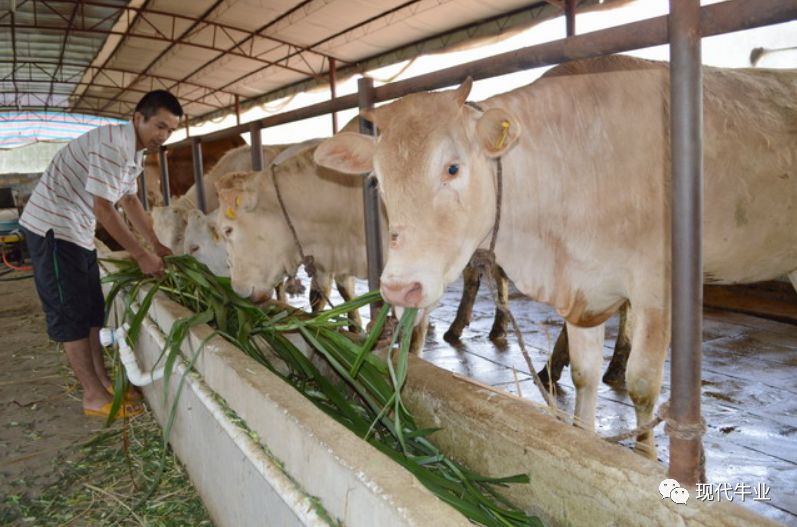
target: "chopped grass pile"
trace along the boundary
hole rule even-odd
[[[173,527],[177,525],[212,526],[208,513],[191,484],[185,472],[169,449],[165,451],[160,427],[150,414],[145,414],[97,435],[91,442],[78,446],[56,459],[53,469],[61,475],[37,496],[17,495],[4,496],[0,524],[5,525],[15,521],[15,525],[56,526],[151,526]],[[140,500],[154,484],[154,476],[159,473],[160,480],[156,492],[151,494],[146,501]]]

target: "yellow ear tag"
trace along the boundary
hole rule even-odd
[[[495,149],[498,150],[502,148],[508,136],[510,124],[509,120],[505,120],[501,122],[502,131],[501,135],[496,144]]]
[[[232,207],[228,207],[225,212],[225,216],[231,220],[235,220],[236,219],[236,215],[235,211]]]

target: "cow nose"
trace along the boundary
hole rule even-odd
[[[395,282],[382,282],[381,291],[383,298],[390,304],[406,307],[418,307],[422,297],[423,289],[421,283],[416,281],[411,283]]]
[[[232,280],[231,285],[233,290],[236,294],[242,298],[248,298],[253,291],[252,287]]]
[[[256,289],[249,295],[249,299],[254,303],[259,304],[265,302],[271,298],[271,291],[267,290],[260,290]]]

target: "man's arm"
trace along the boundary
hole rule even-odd
[[[96,217],[112,237],[127,250],[145,274],[157,275],[163,272],[164,266],[162,259],[156,255],[148,251],[140,244],[110,201],[95,195],[94,200],[94,212]]]
[[[153,229],[153,224],[150,215],[144,210],[143,206],[138,198],[135,194],[127,194],[120,199],[120,204],[134,227],[143,237],[149,241],[158,256],[163,257],[172,254],[172,251],[161,243]]]

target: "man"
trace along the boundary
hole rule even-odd
[[[20,220],[33,265],[36,287],[46,315],[48,335],[54,341],[62,343],[69,362],[83,389],[83,408],[86,415],[106,417],[110,414],[112,385],[106,370],[98,334],[104,323],[104,297],[101,289],[94,238],[97,219],[114,239],[129,252],[144,273],[157,276],[165,270],[162,257],[172,253],[159,242],[152,228],[151,220],[137,197],[137,177],[143,171],[143,150],[156,151],[177,127],[183,112],[178,100],[168,91],[158,90],[146,94],[137,104],[131,121],[122,125],[108,125],[96,128],[73,140],[57,153],[42,176],[25,208]],[[116,208],[117,203],[123,209],[133,226],[154,247],[154,253],[144,247],[135,237]],[[117,415],[130,416],[143,412],[142,404],[128,401]]]

